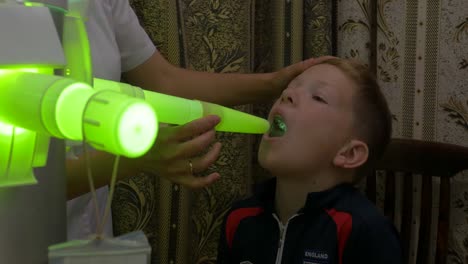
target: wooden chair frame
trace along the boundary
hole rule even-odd
[[[436,251],[435,264],[446,264],[448,252],[448,241],[450,206],[450,181],[452,177],[464,170],[468,169],[468,147],[437,142],[433,142],[410,139],[393,139],[389,145],[383,157],[375,167],[375,173],[367,178],[366,194],[372,202],[376,201],[376,171],[386,171],[386,176],[384,210],[384,214],[392,220],[394,219],[396,190],[395,173],[399,172],[403,173],[403,195],[401,231],[400,232],[404,256],[408,261],[411,236],[413,197],[413,175],[418,174],[422,175],[421,204],[419,238],[416,259],[416,263],[424,264],[429,263],[429,250],[432,219],[432,177],[440,177],[440,193]]]

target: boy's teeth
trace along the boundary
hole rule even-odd
[[[269,136],[272,137],[279,137],[283,136],[286,132],[287,131],[287,127],[283,120],[281,116],[275,116],[273,121],[270,127]]]

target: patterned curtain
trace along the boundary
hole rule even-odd
[[[337,19],[336,28],[338,56],[355,58],[368,63],[374,68],[393,113],[394,137],[412,138],[444,142],[468,146],[468,2],[464,0],[349,0],[337,1]],[[448,263],[468,263],[468,184],[465,173],[457,176],[452,184],[449,253]],[[413,258],[411,263],[416,263],[414,258],[417,245],[417,233],[413,233],[410,254]],[[415,197],[420,197],[421,185],[421,178],[416,178],[414,184]],[[438,204],[434,202],[433,221],[436,224]],[[383,176],[379,184],[380,194],[385,189]],[[435,234],[433,229],[431,249],[435,251]],[[419,216],[420,208],[414,207],[413,217]],[[380,195],[378,204],[383,207],[383,194]],[[438,192],[434,191],[433,201],[438,201]],[[398,214],[395,223],[398,229],[400,223]],[[438,191],[438,182],[434,182],[434,189]],[[412,222],[417,229],[419,224],[416,220]]]
[[[376,73],[392,110],[395,137],[408,137],[468,145],[468,15],[468,2],[464,0],[332,0],[130,0],[141,22],[163,55],[174,64],[201,71],[220,72],[265,72],[274,70],[309,57],[332,54],[342,57],[353,57],[369,64]],[[255,136],[219,133],[218,138],[223,144],[222,156],[211,169],[221,172],[223,178],[212,187],[197,191],[189,191],[149,173],[137,175],[119,183],[113,207],[115,234],[121,234],[141,228],[145,231],[153,247],[153,263],[215,263],[220,224],[230,203],[249,194],[251,185],[270,176],[258,166],[256,155],[259,139]],[[468,263],[468,183],[464,174],[457,176],[453,186],[449,263]],[[237,109],[266,117],[271,104],[247,105]],[[380,179],[380,190],[384,190],[383,179]],[[416,180],[415,193],[421,190]],[[382,195],[378,204],[384,204]],[[417,239],[412,245],[416,249]]]

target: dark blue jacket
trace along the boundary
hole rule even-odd
[[[343,184],[326,191],[308,194],[305,206],[283,226],[275,215],[274,204],[275,187],[276,181],[273,179],[264,184],[262,189],[255,192],[252,198],[235,203],[227,215],[222,228],[218,254],[218,264],[316,264],[397,264],[402,263],[402,253],[398,235],[394,227],[378,210],[370,201],[351,185]]]

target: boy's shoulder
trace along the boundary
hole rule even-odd
[[[253,193],[247,197],[237,200],[231,204],[230,208],[226,216],[232,215],[233,212],[244,214],[253,214],[257,215],[265,211],[273,211],[275,187],[276,181],[272,179],[253,186]]]
[[[366,225],[373,224],[388,224],[388,220],[377,207],[374,203],[373,203],[357,189],[353,187],[353,188],[339,199],[338,200],[335,206],[338,211],[343,211],[348,212],[352,215],[354,224],[362,224]]]
[[[253,195],[252,195],[245,198],[238,200],[237,200],[231,204],[230,209],[231,212],[236,210],[248,208],[264,208],[264,204],[257,199],[258,198]]]
[[[383,214],[381,210],[358,190],[355,189],[352,191],[340,198],[336,205],[336,209],[348,212],[352,216],[353,236],[360,239],[364,237],[368,238],[370,242],[387,238],[391,240],[398,239],[398,232],[391,221]],[[376,240],[370,239],[375,238]]]
[[[336,204],[337,210],[347,211],[352,217],[352,228],[349,234],[350,246],[346,248],[345,256],[350,259],[361,259],[363,254],[375,263],[402,263],[402,253],[399,235],[397,230],[391,221],[366,197],[356,189],[356,190],[343,196]]]
[[[336,199],[333,205],[333,209],[338,212],[342,212],[348,214],[352,216],[353,226],[364,225],[376,225],[384,223],[388,220],[386,218],[382,213],[375,204],[370,201],[363,193],[356,188],[350,185],[346,186],[346,191],[342,191],[338,199]]]

